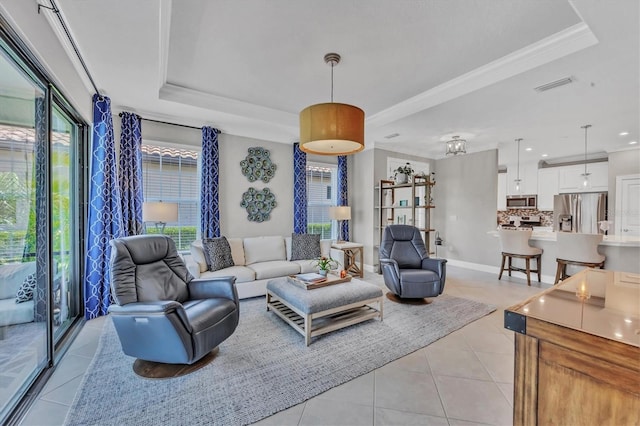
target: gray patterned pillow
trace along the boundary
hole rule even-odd
[[[226,237],[222,236],[222,237],[207,239],[203,239],[202,243],[205,257],[209,271],[215,271],[233,266],[235,265],[231,253],[231,249]]]
[[[291,259],[289,260],[307,260],[319,258],[321,256],[320,239],[320,234],[296,234],[292,234]]]
[[[16,298],[15,303],[21,303],[26,302],[33,299],[33,294],[37,283],[35,274],[29,274],[25,279],[19,288],[16,294]]]

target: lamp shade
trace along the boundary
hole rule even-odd
[[[329,218],[336,220],[351,220],[351,210],[349,206],[334,206],[329,208]]]
[[[156,202],[144,202],[142,212],[144,222],[161,222],[165,223],[170,222],[176,222],[178,219],[178,203]]]
[[[331,102],[311,105],[300,112],[300,137],[299,146],[302,151],[309,153],[321,155],[346,155],[355,153],[364,149],[364,111],[358,107],[346,104]]]

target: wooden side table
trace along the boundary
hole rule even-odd
[[[344,268],[346,271],[354,276],[364,277],[363,258],[363,244],[348,242],[337,242],[332,244],[332,248],[338,249],[344,251],[344,261],[345,263]]]

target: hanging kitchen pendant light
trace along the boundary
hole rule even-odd
[[[333,68],[340,62],[341,56],[336,53],[329,53],[324,56],[324,61],[331,66],[331,102],[312,105],[300,111],[300,137],[299,146],[302,151],[309,153],[323,155],[347,155],[356,153],[364,149],[364,111],[356,106],[333,102]]]
[[[588,128],[593,127],[589,124],[580,127],[585,130],[584,143],[584,173],[581,174],[582,178],[582,185],[583,189],[589,189],[591,185],[591,182],[589,178],[590,174],[587,170],[587,134]]]
[[[522,179],[521,181],[519,173],[520,157],[520,142],[524,139],[520,138],[519,138],[514,140],[517,142],[517,176],[515,180],[514,181],[515,187],[515,191],[518,195],[519,194],[521,190],[521,185]]]

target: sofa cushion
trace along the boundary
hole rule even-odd
[[[201,273],[208,270],[207,261],[204,254],[204,249],[202,245],[202,240],[195,240],[191,245],[191,250],[190,250],[193,261],[199,265],[200,271]]]
[[[236,266],[241,265],[245,265],[245,257],[244,253],[243,240],[240,238],[227,238],[231,249],[231,252],[234,263]]]
[[[302,273],[317,272],[318,268],[315,263],[315,260],[297,260],[293,262],[299,265],[300,269],[300,273]]]
[[[27,275],[27,276],[16,293],[15,303],[23,303],[33,299],[33,294],[35,290],[37,283],[35,273]]]
[[[291,254],[290,261],[320,258],[321,255],[320,242],[320,234],[297,234],[293,233],[291,237],[292,238],[291,249]]]
[[[234,262],[232,258],[231,249],[226,237],[222,236],[223,237],[204,239],[201,241],[204,248],[204,252],[207,265],[209,271],[215,271],[229,267],[234,266]]]
[[[256,275],[256,279],[265,279],[290,275],[300,273],[300,267],[296,262],[280,261],[268,261],[251,264],[249,267],[255,271]]]
[[[239,283],[253,281],[257,278],[254,270],[248,267],[244,266],[233,266],[231,267],[222,269],[214,272],[206,271],[201,274],[199,278],[204,279],[226,276],[236,276],[236,283]]]
[[[36,262],[25,262],[23,263],[11,263],[0,265],[0,291],[0,299],[12,299],[11,301],[13,304],[17,292],[25,279],[28,275],[36,272]]]
[[[10,325],[33,322],[34,320],[34,301],[32,300],[22,303],[15,303],[15,294],[14,297],[4,299],[0,299],[0,327]]]
[[[284,238],[280,236],[269,236],[265,237],[255,237],[245,238],[243,242],[246,265],[250,265],[258,262],[286,260],[286,253],[285,249]]]

